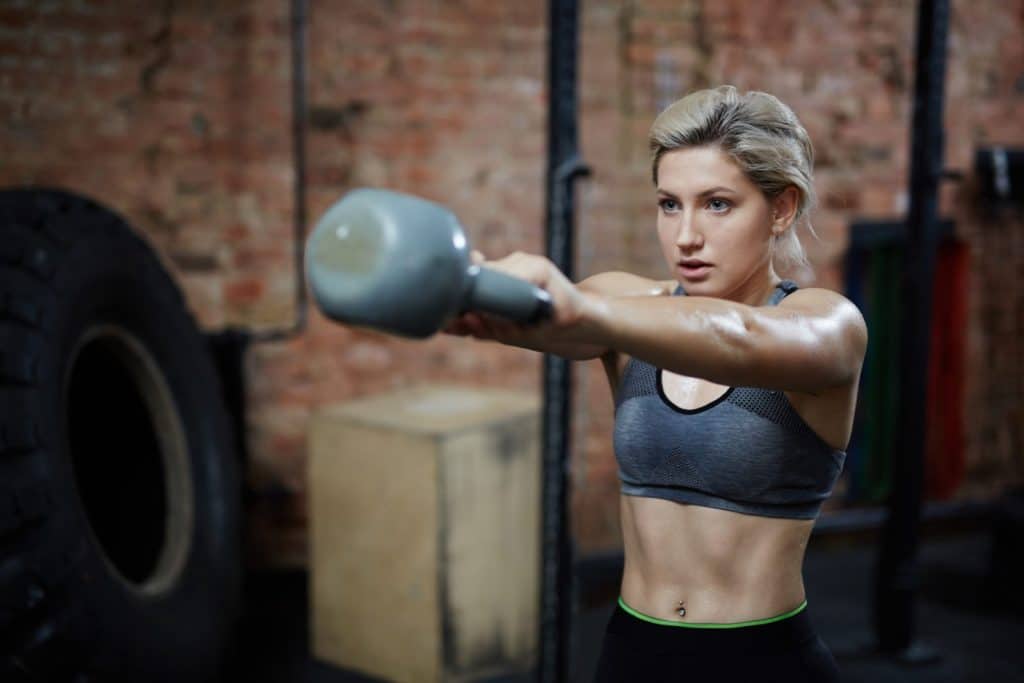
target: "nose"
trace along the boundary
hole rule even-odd
[[[703,235],[696,224],[695,218],[692,211],[687,210],[679,212],[679,223],[676,244],[683,252],[690,252],[700,248],[703,244]]]

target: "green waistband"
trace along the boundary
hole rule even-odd
[[[798,607],[779,615],[761,619],[740,622],[720,623],[688,623],[659,619],[639,612],[628,606],[620,595],[617,603],[628,613],[637,618],[648,622],[660,625],[690,628],[721,629],[737,628],[767,624],[783,620],[793,616],[805,609],[807,605],[806,598]]]

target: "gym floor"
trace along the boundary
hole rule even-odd
[[[812,540],[804,568],[809,607],[820,634],[835,654],[847,682],[883,683],[1003,683],[1024,682],[1024,621],[1018,609],[997,603],[986,589],[990,543],[989,534],[971,531],[925,537],[921,547],[920,564],[922,583],[917,613],[921,645],[942,655],[937,662],[909,667],[864,647],[871,640],[870,613],[875,547],[870,540],[836,542]],[[306,574],[294,572],[252,575],[248,584],[248,612],[244,621],[241,652],[231,677],[240,680],[275,682],[341,683],[368,682],[377,680],[315,661],[308,654],[308,625]],[[572,681],[591,682],[603,628],[613,605],[609,604],[581,611],[577,623]],[[530,680],[519,677],[501,680],[506,683]]]

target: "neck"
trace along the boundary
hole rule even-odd
[[[722,297],[726,299],[751,306],[761,306],[766,304],[776,286],[783,280],[775,272],[772,266],[768,263],[767,268],[758,270],[732,290]]]

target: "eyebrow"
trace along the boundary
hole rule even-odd
[[[700,192],[697,196],[700,197],[705,197],[714,194],[724,192],[733,194],[737,194],[736,190],[723,186],[716,186]],[[673,199],[678,199],[678,196],[671,192],[659,187],[656,193],[661,194]]]

